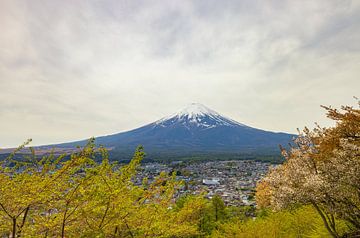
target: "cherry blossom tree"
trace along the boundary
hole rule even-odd
[[[269,206],[275,209],[281,209],[286,208],[300,204],[310,204],[314,207],[321,217],[327,230],[328,230],[332,237],[340,237],[337,228],[337,219],[343,219],[347,221],[354,233],[358,234],[360,230],[360,116],[360,110],[349,106],[343,106],[340,110],[323,106],[327,111],[327,116],[336,122],[335,127],[323,128],[319,126],[312,130],[305,128],[294,141],[293,147],[289,150],[282,149],[282,153],[286,159],[283,164],[271,170],[262,182],[257,186],[258,204],[264,207]]]

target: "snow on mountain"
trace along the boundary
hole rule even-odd
[[[192,118],[201,117],[207,115],[219,116],[219,114],[218,113],[203,105],[199,103],[191,103],[186,107],[180,110],[171,117],[175,117],[174,116],[181,118],[179,117],[185,117]]]
[[[215,111],[199,103],[191,103],[186,107],[171,115],[163,118],[155,122],[155,125],[163,127],[176,123],[179,123],[189,127],[187,128],[196,127],[206,129],[214,128],[218,126],[247,126],[245,125],[225,117],[219,114]]]

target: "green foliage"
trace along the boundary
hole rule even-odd
[[[96,149],[92,139],[82,150],[70,156],[69,160],[64,160],[64,156],[57,157],[53,155],[37,158],[33,149],[31,155],[20,161],[14,159],[14,154],[10,155],[6,160],[2,161],[0,168],[0,237],[146,237],[191,237],[199,234],[198,225],[200,218],[200,212],[205,203],[203,199],[190,199],[177,208],[173,198],[181,183],[175,179],[175,175],[162,173],[152,181],[144,181],[144,185],[136,186],[133,181],[144,155],[142,147],[137,147],[132,160],[128,164],[121,166],[109,162],[108,153],[104,148]],[[102,159],[99,164],[94,161],[101,155]],[[18,148],[23,149],[27,143]]]
[[[311,206],[306,206],[291,210],[285,210],[278,212],[265,211],[259,216],[253,219],[244,220],[234,219],[229,220],[217,226],[210,237],[237,238],[269,238],[273,237],[282,238],[298,238],[302,237],[325,238],[329,237],[328,231],[324,227],[321,219],[317,212]],[[344,221],[338,221],[339,230],[346,231],[347,227]]]
[[[212,210],[215,221],[216,222],[224,219],[225,217],[225,205],[222,199],[219,195],[216,194],[211,200],[211,210]]]

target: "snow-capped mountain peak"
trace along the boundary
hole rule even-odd
[[[197,127],[201,129],[207,129],[214,128],[218,126],[246,126],[242,124],[221,115],[215,111],[199,103],[192,103],[175,113],[167,117],[165,117],[155,122],[156,125],[159,126],[164,127],[176,124],[180,124],[188,128],[193,127]]]
[[[105,136],[97,137],[97,143],[117,151],[122,155],[124,153],[130,155],[135,147],[142,144],[145,147],[148,154],[154,158],[159,158],[159,156],[164,156],[163,158],[179,158],[176,156],[189,156],[209,154],[214,153],[218,155],[218,153],[222,154],[227,153],[231,154],[252,153],[259,150],[263,156],[264,151],[274,154],[280,144],[284,145],[289,143],[293,135],[282,133],[275,133],[246,126],[228,118],[198,103],[193,103],[168,117],[132,130]],[[84,146],[88,140],[84,140],[58,145],[59,148],[73,148],[77,145]]]
[[[210,115],[219,116],[219,114],[207,107],[199,103],[191,103],[186,107],[178,111],[175,115],[180,118],[181,117],[185,117],[192,118],[201,117],[206,115]]]

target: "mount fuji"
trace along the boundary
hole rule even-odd
[[[136,146],[143,145],[149,157],[154,157],[160,156],[177,157],[210,154],[255,154],[270,155],[279,154],[279,145],[287,145],[291,140],[294,135],[283,133],[278,133],[257,129],[243,124],[223,116],[207,107],[198,103],[192,103],[176,113],[149,124],[133,130],[116,134],[98,137],[96,139],[96,143],[104,146],[110,148],[112,153],[119,155],[128,155],[133,152]],[[83,145],[85,141],[74,142],[57,145],[55,147],[69,148],[78,145]]]

